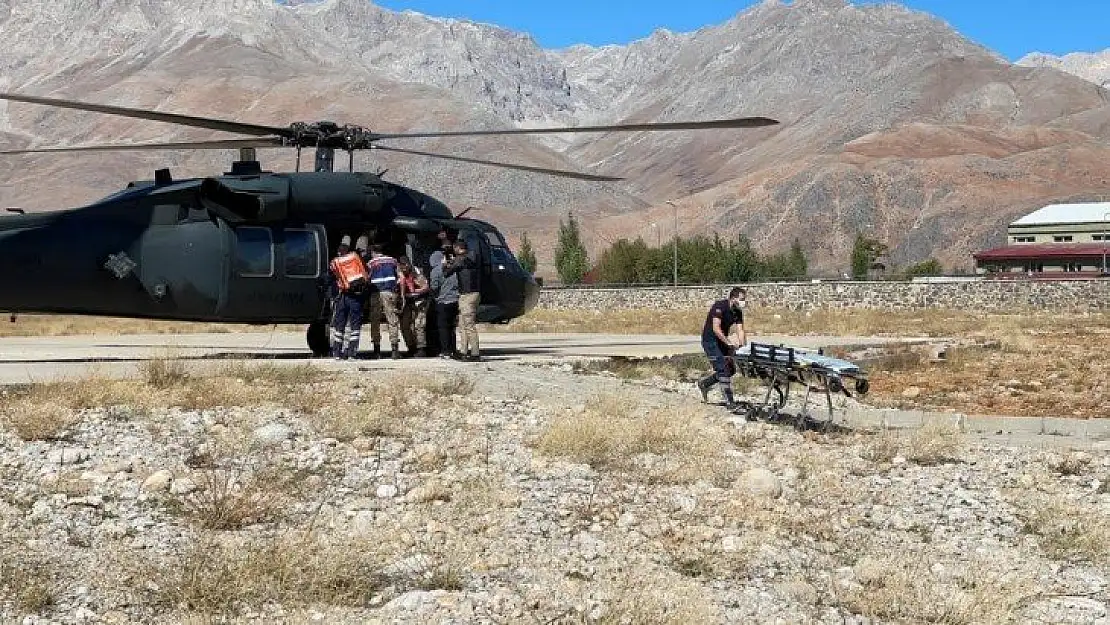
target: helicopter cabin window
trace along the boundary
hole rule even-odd
[[[266,228],[256,227],[240,227],[235,229],[236,235],[236,258],[238,274],[244,277],[271,277],[274,272],[274,263],[273,242],[270,230]]]
[[[306,229],[285,229],[285,273],[286,277],[305,278],[316,278],[320,273],[319,246],[318,234],[314,231]]]

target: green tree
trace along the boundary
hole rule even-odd
[[[904,272],[904,277],[911,278],[917,276],[937,276],[943,274],[943,267],[936,259],[930,258],[928,260],[918,263],[907,268]]]
[[[866,279],[873,262],[879,257],[887,253],[887,246],[876,239],[866,237],[858,233],[851,254],[851,265],[853,278],[858,279]]]
[[[629,284],[638,282],[637,265],[647,252],[646,246],[641,239],[631,243],[625,239],[619,239],[602,253],[597,263],[598,276],[602,282],[616,284]]]
[[[579,226],[573,215],[569,214],[566,225],[560,219],[559,228],[558,242],[555,252],[555,261],[556,269],[561,280],[565,284],[578,284],[589,269],[588,255],[584,245],[581,240]]]
[[[537,266],[537,260],[533,248],[526,232],[522,234],[520,250],[518,259],[522,267],[530,274],[534,274]]]
[[[726,252],[727,282],[750,282],[758,278],[761,273],[761,263],[758,255],[754,250],[749,239],[741,233],[736,241],[730,242]]]
[[[788,263],[790,277],[799,279],[806,278],[808,274],[808,261],[801,247],[799,240],[795,239],[790,250]]]

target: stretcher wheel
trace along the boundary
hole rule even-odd
[[[867,394],[869,390],[869,381],[861,378],[857,378],[855,382],[855,389],[857,394],[862,396]]]

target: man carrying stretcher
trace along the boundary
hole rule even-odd
[[[703,350],[713,366],[714,372],[698,381],[697,385],[703,397],[703,402],[708,402],[709,391],[715,384],[720,383],[726,406],[729,410],[735,410],[739,406],[735,400],[730,380],[735,373],[735,366],[730,356],[738,348],[746,344],[746,333],[743,323],[743,313],[745,290],[739,287],[733,287],[729,293],[728,298],[714,302],[710,308],[703,327],[701,342]]]

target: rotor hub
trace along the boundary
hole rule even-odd
[[[316,122],[297,122],[290,125],[287,137],[284,137],[286,146],[302,148],[307,147],[317,147],[348,151],[363,149],[369,149],[376,137],[374,133],[360,126],[350,125],[340,125],[331,121],[320,121]]]

